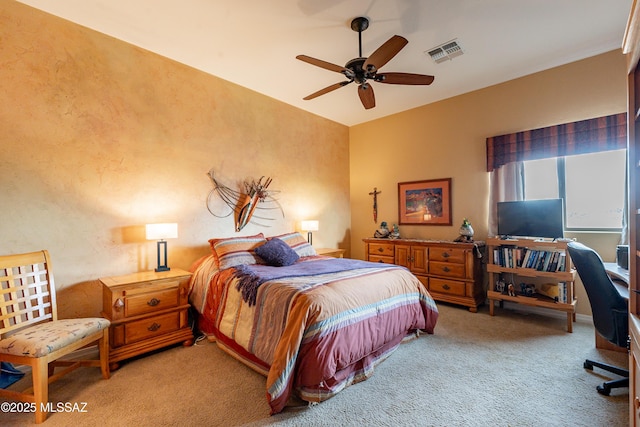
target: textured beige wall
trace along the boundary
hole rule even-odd
[[[372,218],[372,198],[368,194],[375,186],[382,192],[378,197],[379,221],[386,221],[390,224],[398,222],[397,184],[401,182],[452,177],[452,226],[400,226],[402,238],[455,239],[458,235],[458,229],[464,217],[471,221],[479,241],[487,237],[489,176],[486,170],[485,139],[492,136],[626,111],[626,83],[625,60],[620,50],[598,56],[428,105],[350,128],[352,257],[364,258],[362,238],[371,237],[377,227]],[[603,234],[596,236],[585,236],[604,257],[612,260],[619,236]],[[579,311],[589,312],[584,294],[579,294]],[[606,164],[600,173],[606,173]]]
[[[155,243],[144,241],[143,224],[150,222],[178,222],[180,238],[169,241],[169,265],[187,269],[194,260],[208,252],[208,238],[257,233],[276,234],[299,228],[300,219],[319,219],[321,229],[313,235],[316,246],[349,248],[350,235],[348,132],[347,128],[143,50],[15,2],[3,2],[0,13],[0,93],[4,94],[0,109],[0,198],[3,216],[0,225],[0,254],[16,253],[47,248],[52,253],[62,316],[96,315],[101,307],[99,277],[155,268]],[[271,228],[249,225],[236,235],[232,218],[218,219],[208,213],[205,202],[212,186],[206,174],[213,167],[219,179],[237,190],[241,181],[265,175],[274,178],[270,189],[277,190],[286,217],[271,213],[276,220]]]

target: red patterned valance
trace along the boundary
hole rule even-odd
[[[627,112],[613,115],[580,121],[504,135],[487,138],[486,142],[487,154],[487,171],[491,171],[507,163],[587,153],[620,149],[626,148],[627,138]]]

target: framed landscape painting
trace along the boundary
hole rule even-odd
[[[418,181],[398,183],[399,215],[399,225],[452,225],[451,202],[451,178]]]

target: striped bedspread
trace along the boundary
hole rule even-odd
[[[305,274],[265,281],[258,288],[255,305],[250,305],[243,300],[241,292],[236,289],[235,267],[217,272],[214,257],[206,257],[196,262],[190,289],[190,301],[200,314],[199,323],[201,331],[215,336],[220,347],[251,367],[267,376],[267,396],[273,414],[282,411],[293,394],[309,402],[318,402],[328,399],[346,387],[370,377],[377,363],[389,356],[404,339],[415,336],[421,331],[432,334],[439,314],[434,301],[415,276],[402,267],[367,263],[359,268],[331,273]],[[310,257],[301,259],[298,263],[313,263],[327,257]]]

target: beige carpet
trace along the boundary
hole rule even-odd
[[[591,323],[579,318],[572,334],[565,332],[566,318],[519,312],[509,309],[496,309],[496,317],[489,317],[487,306],[475,314],[459,307],[439,304],[441,314],[435,335],[425,336],[403,345],[386,361],[379,366],[372,378],[345,390],[330,400],[314,406],[291,407],[281,414],[270,416],[265,397],[265,379],[205,341],[190,348],[175,347],[125,363],[109,380],[102,380],[97,369],[78,370],[50,387],[51,402],[86,403],[86,413],[57,413],[50,415],[45,425],[52,426],[265,426],[269,425],[304,426],[414,426],[628,426],[628,389],[614,390],[609,398],[598,394],[594,388],[607,377],[603,372],[583,370],[582,363],[585,357],[627,365],[627,354],[594,349],[594,330]],[[20,426],[33,424],[33,414],[0,414],[0,424]]]

